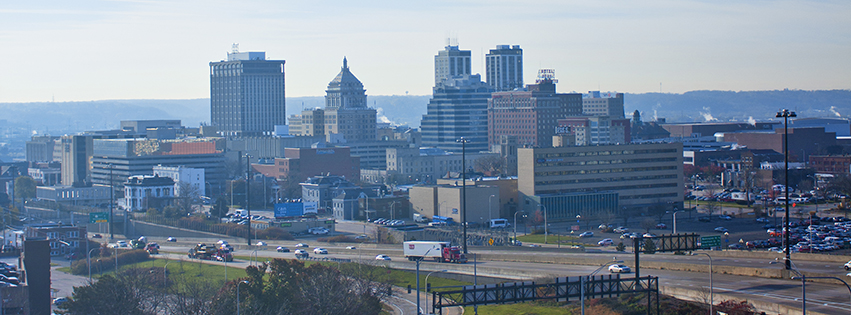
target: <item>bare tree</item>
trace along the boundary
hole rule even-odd
[[[505,173],[505,160],[499,156],[493,155],[489,155],[477,159],[473,162],[475,170],[483,173],[489,176],[493,176],[503,174]]]
[[[708,186],[705,191],[708,198],[704,205],[707,211],[707,215],[711,218],[713,214],[719,210],[721,206],[717,198],[718,188],[714,186]]]
[[[640,225],[641,229],[645,230],[645,233],[649,233],[651,229],[655,228],[656,223],[655,223],[654,219],[650,218],[646,218],[641,221]]]

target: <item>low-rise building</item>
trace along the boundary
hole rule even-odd
[[[150,176],[131,176],[124,184],[124,203],[126,210],[133,211],[145,211],[150,208],[161,210],[163,208],[173,203],[174,197],[174,180],[168,177]]]
[[[57,256],[77,252],[81,245],[85,245],[87,231],[86,226],[77,226],[50,224],[52,225],[34,226],[27,226],[25,233],[27,238],[42,239],[46,238],[49,242],[50,252],[50,256]]]

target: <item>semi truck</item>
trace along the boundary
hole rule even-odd
[[[440,241],[408,241],[403,244],[404,255],[409,261],[422,260],[433,260],[437,262],[466,263],[467,259],[458,246],[451,246],[450,242]]]

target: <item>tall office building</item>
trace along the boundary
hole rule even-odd
[[[589,93],[583,96],[583,114],[589,116],[609,116],[614,119],[619,118],[624,118],[624,93],[614,93],[610,92],[602,93],[599,91],[589,91]]]
[[[340,72],[328,85],[326,92],[326,106],[324,115],[325,131],[326,135],[333,134],[342,135],[346,142],[363,142],[376,140],[376,110],[367,107],[367,98],[363,84],[350,72],[346,58],[344,58],[342,67]]]
[[[274,131],[275,125],[286,125],[285,95],[284,60],[265,60],[265,52],[239,52],[235,49],[232,53],[228,53],[228,61],[210,62],[211,104],[211,125],[217,128],[219,134],[225,136],[244,136],[271,135]]]
[[[479,75],[463,75],[444,80],[434,87],[433,97],[427,106],[427,112],[421,121],[422,139],[423,145],[436,147],[452,153],[462,154],[462,144],[455,141],[463,137],[467,140],[466,151],[470,153],[488,150],[488,99],[491,95],[491,89],[486,83],[482,82]]]
[[[435,56],[435,86],[437,86],[441,81],[449,79],[454,76],[471,75],[471,52],[468,50],[460,50],[457,45],[447,45],[444,50],[440,51]]]
[[[556,93],[556,81],[553,69],[540,69],[537,84],[529,84],[525,90],[494,92],[488,102],[488,138],[490,146],[499,144],[501,136],[515,136],[520,147],[551,147],[553,137],[556,133],[557,121],[562,118],[581,115],[582,111],[582,95],[577,93]]]
[[[524,87],[523,74],[523,52],[519,45],[497,45],[496,49],[491,49],[486,56],[486,81],[494,91],[510,91],[515,89]]]

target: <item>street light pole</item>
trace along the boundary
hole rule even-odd
[[[787,109],[783,109],[777,113],[776,118],[784,117],[784,144],[785,178],[784,177],[785,183],[785,221],[783,233],[785,233],[785,258],[786,262],[785,265],[787,270],[791,270],[792,268],[790,252],[790,223],[789,194],[789,169],[788,146],[788,117],[796,117],[796,113]]]
[[[240,315],[240,295],[239,293],[240,289],[240,285],[243,283],[248,284],[250,283],[246,280],[242,280],[237,283],[237,298],[236,302],[237,306],[237,315]]]
[[[462,144],[462,195],[461,214],[462,218],[463,240],[463,250],[464,254],[468,254],[467,237],[466,198],[466,143],[470,142],[465,138],[466,137],[462,137],[455,141]]]
[[[250,248],[251,244],[251,224],[250,189],[251,180],[250,161],[250,155],[247,154],[245,155],[246,159],[246,196],[245,201],[246,211],[248,218],[248,222],[247,226],[248,230],[247,236],[247,243]]]
[[[674,207],[673,218],[673,234],[677,234],[677,223],[676,216],[678,212],[681,212],[681,210],[679,211],[675,208]]]
[[[94,248],[90,250],[89,249],[87,256],[87,261],[89,278],[89,282],[92,283],[91,264],[91,252],[100,248]],[[87,241],[88,243],[88,238]]]
[[[710,298],[710,303],[709,314],[712,315],[714,314],[713,310],[714,302],[713,276],[713,265],[712,258],[709,254],[705,253],[692,253],[692,255],[698,255],[698,254],[707,256],[709,259],[709,276]]]
[[[164,278],[164,287],[167,286],[167,267],[171,260],[170,260],[166,262],[163,268]]]
[[[514,215],[514,244],[518,243],[517,242],[517,214],[522,213],[524,212],[518,212],[516,211]],[[524,219],[526,217],[525,213],[524,215]]]
[[[428,279],[431,274],[437,272],[445,272],[449,271],[445,269],[443,270],[429,272],[425,278],[425,280],[426,292],[428,293],[429,286],[428,283]],[[428,309],[428,297],[425,302],[426,302],[425,305],[426,314],[431,314],[431,313]]]
[[[548,213],[546,206],[542,204],[540,204],[544,211],[543,211],[545,223],[545,244],[547,244],[548,230],[547,215],[547,211]]]

